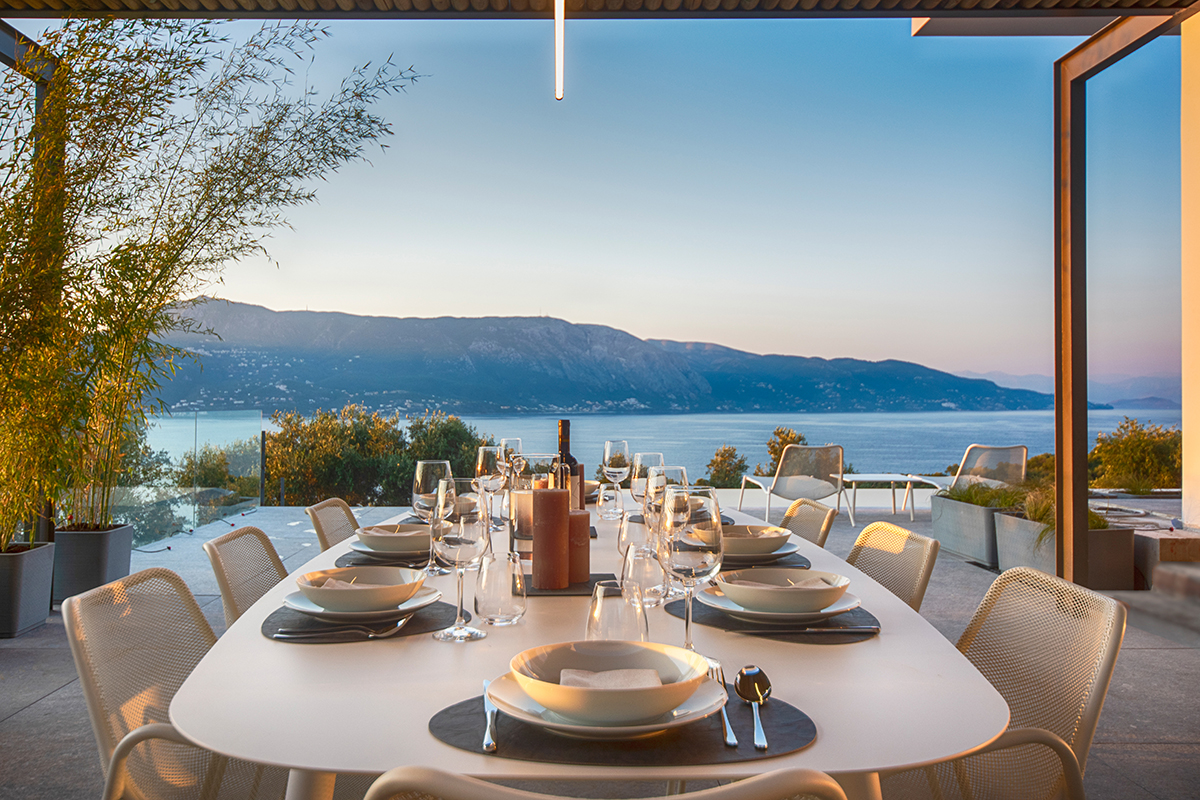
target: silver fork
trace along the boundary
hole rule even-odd
[[[321,630],[303,629],[281,629],[272,637],[278,639],[294,639],[317,638],[348,633],[360,634],[366,639],[371,640],[388,638],[398,633],[407,623],[411,617],[405,617],[386,628],[382,629],[360,625],[343,625],[338,627]]]
[[[717,660],[709,659],[709,669],[708,674],[711,679],[718,682],[725,693],[728,702],[728,692],[726,686],[722,665]],[[728,718],[725,704],[721,708],[721,713],[724,729],[725,745],[731,747],[738,747],[738,741]]]

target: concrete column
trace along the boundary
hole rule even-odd
[[[1200,15],[1182,23],[1181,96],[1181,208],[1182,398],[1183,402],[1182,423],[1184,435],[1183,464],[1183,519],[1188,526],[1200,526]]]

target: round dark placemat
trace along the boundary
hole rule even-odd
[[[794,631],[801,626],[813,629],[832,629],[863,626],[880,626],[879,620],[872,614],[861,607],[806,626],[802,623],[792,624],[774,624],[738,619],[696,601],[693,605],[693,623],[722,629],[732,632],[755,631],[757,636],[780,641],[809,644],[844,644],[864,641],[873,637],[877,633],[863,632],[838,634],[821,632],[810,634],[802,632],[756,633],[774,627]],[[664,609],[673,616],[683,620],[685,613],[684,600],[677,600],[667,604]]]
[[[263,622],[260,629],[262,634],[270,640],[281,628],[299,629],[308,632],[330,631],[329,637],[311,641],[293,641],[288,643],[317,644],[335,643],[365,640],[359,635],[338,635],[335,630],[340,626],[354,623],[326,621],[286,607],[280,607],[269,615]],[[438,631],[452,626],[455,622],[457,610],[455,606],[442,601],[438,601],[415,612],[409,622],[400,631],[390,638],[395,638]],[[383,627],[388,621],[365,623],[367,627]],[[465,619],[469,621],[471,617],[470,612],[464,610]]]
[[[811,561],[806,557],[798,553],[793,553],[771,562],[751,564],[722,563],[721,572],[749,569],[757,567],[768,568],[788,568],[811,569]]]
[[[351,551],[338,558],[335,562],[335,567],[374,566],[391,566],[421,569],[425,567],[428,561],[428,555],[422,555],[415,559],[398,557],[394,559],[387,559],[361,554],[355,551]]]
[[[719,712],[699,721],[651,736],[629,740],[599,740],[568,737],[508,716],[502,712],[497,713],[495,737],[497,746],[494,756],[518,760],[577,765],[674,766],[702,765],[759,760],[787,754],[805,748],[816,739],[815,723],[805,713],[783,701],[772,699],[761,707],[761,719],[770,749],[758,752],[753,746],[753,720],[751,707],[737,700],[729,686],[731,699],[726,708],[739,742],[736,748],[724,745],[722,720]],[[429,730],[436,738],[458,749],[480,753],[485,721],[483,697],[475,697],[439,711],[429,722]]]

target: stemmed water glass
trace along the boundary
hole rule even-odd
[[[652,466],[663,466],[665,462],[662,453],[635,453],[633,458],[630,485],[631,494],[639,505],[644,505],[647,469]]]
[[[643,517],[657,548],[657,540],[662,530],[663,505],[666,491],[670,486],[688,486],[687,470],[681,466],[653,466],[648,468],[643,503]],[[676,599],[684,596],[684,591],[679,587],[668,572],[662,591],[664,601]]]
[[[719,573],[722,561],[723,541],[719,505],[712,487],[673,485],[667,487],[662,503],[662,532],[658,538],[658,559],[663,570],[681,580],[686,590],[685,637],[684,648],[694,651],[691,635],[692,607],[696,584],[710,579]]]
[[[464,610],[464,575],[467,568],[478,563],[489,542],[489,523],[478,514],[470,513],[454,514],[457,498],[453,480],[444,480],[439,483],[438,504],[448,508],[439,514],[443,520],[433,526],[431,538],[433,552],[438,562],[454,568],[457,579],[457,614],[454,626],[434,633],[432,637],[440,641],[461,642],[484,638],[487,634],[483,631],[466,625]],[[455,521],[445,521],[453,515]]]
[[[523,471],[523,464],[521,459],[522,449],[522,439],[514,437],[500,439],[500,446],[499,464],[506,479],[505,493],[501,503],[500,518],[512,520],[511,497],[511,491],[516,488],[515,481],[516,475]]]
[[[477,453],[474,488],[483,496],[484,514],[489,526],[492,531],[492,500],[494,493],[504,487],[506,480],[502,458],[502,448],[498,446],[479,446]]]
[[[447,506],[444,501],[445,487],[440,485],[445,481],[450,481],[449,488],[453,492],[452,474],[450,462],[445,460],[436,461],[417,461],[412,490],[412,505],[414,513],[426,524],[430,526],[431,535],[430,556],[425,572],[427,576],[439,576],[449,574],[449,571],[438,566],[434,557],[432,538],[435,526],[444,520],[446,515],[453,512],[453,504]]]

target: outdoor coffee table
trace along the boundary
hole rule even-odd
[[[457,750],[433,737],[426,728],[431,717],[445,707],[480,694],[483,680],[502,676],[514,654],[539,644],[582,639],[588,597],[530,597],[526,617],[514,627],[489,629],[487,639],[463,644],[440,643],[427,634],[346,644],[304,645],[270,641],[259,632],[261,623],[296,586],[290,577],[271,590],[225,633],[179,689],[170,707],[170,718],[183,735],[199,745],[225,755],[291,769],[288,798],[328,798],[336,772],[378,773],[399,765],[423,765],[486,779],[581,779],[597,781],[703,779],[731,780],[786,767],[814,768],[832,773],[854,798],[879,798],[879,770],[923,765],[974,752],[1002,734],[1009,721],[1008,705],[956,648],[905,603],[832,553],[794,536],[813,567],[850,576],[850,589],[880,621],[882,633],[866,641],[845,645],[794,644],[697,625],[692,630],[697,650],[723,662],[729,680],[741,665],[757,664],[771,676],[775,696],[805,711],[817,725],[817,740],[807,749],[765,760],[690,767],[577,766],[515,760]],[[618,571],[617,524],[593,517],[600,537],[592,542],[592,571]],[[654,641],[682,644],[683,623],[660,608],[650,610],[650,635]],[[349,548],[348,540],[313,558],[302,570],[328,567]],[[452,576],[430,581],[453,601]],[[740,524],[756,521],[748,515],[725,511]]]
[[[920,477],[908,474],[892,473],[867,473],[861,474],[855,473],[842,475],[843,483],[849,483],[852,488],[850,504],[852,517],[856,510],[857,491],[859,483],[887,483],[891,484],[892,506],[892,515],[897,514],[896,497],[896,486],[901,483],[905,484],[905,492],[901,509],[908,508],[910,515],[910,521],[915,520],[915,499],[912,494],[914,482],[923,482]]]

